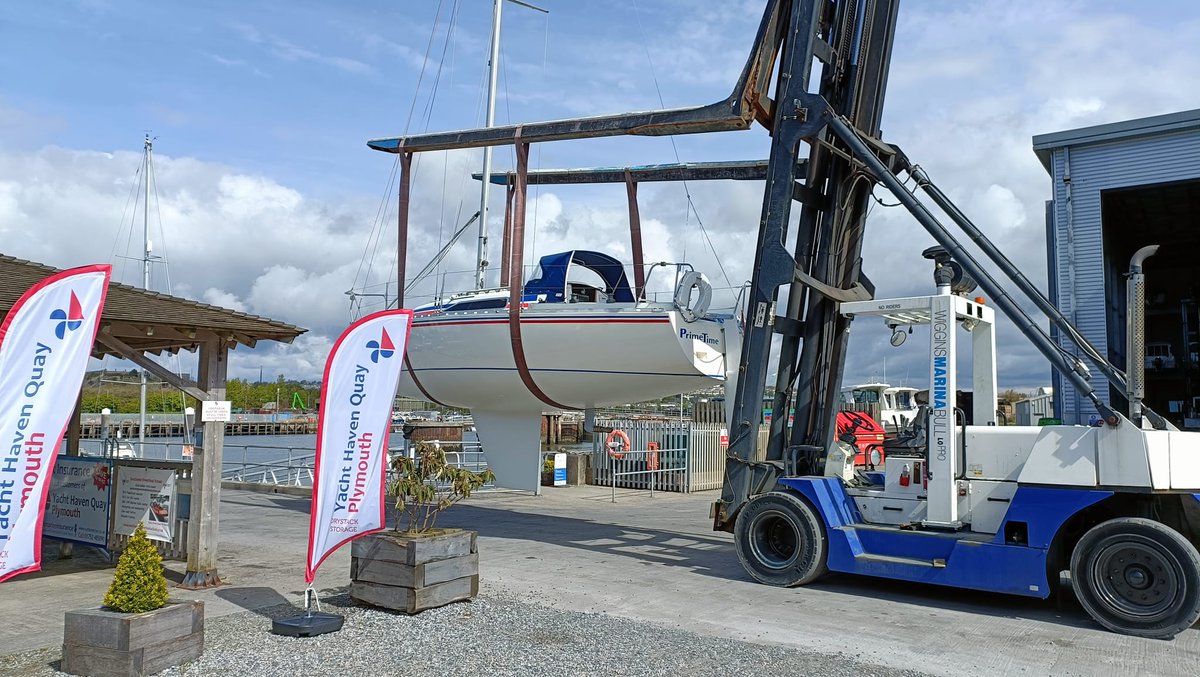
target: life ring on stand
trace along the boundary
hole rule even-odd
[[[613,429],[609,433],[606,439],[605,445],[608,451],[608,455],[612,458],[617,460],[622,459],[626,451],[630,450],[631,446],[631,442],[629,437],[623,430],[617,429]]]
[[[710,306],[712,292],[711,285],[703,273],[696,271],[688,271],[681,277],[674,294],[674,306],[681,314],[686,322],[692,322],[705,316]],[[692,301],[692,293],[693,289],[697,290],[697,295],[694,305]]]
[[[647,470],[658,470],[660,466],[659,459],[659,443],[652,441],[647,443],[647,449],[648,453],[647,460]]]

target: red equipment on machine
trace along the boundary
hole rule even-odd
[[[836,426],[836,439],[843,439],[847,435],[851,435],[855,439],[851,443],[857,450],[854,461],[855,466],[866,466],[871,467],[882,464],[884,457],[884,443],[885,435],[883,427],[868,414],[864,412],[842,411],[837,413]],[[874,450],[878,452],[877,460],[872,458]]]

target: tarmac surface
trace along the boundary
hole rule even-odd
[[[730,534],[712,532],[707,515],[716,491],[691,495],[621,492],[612,504],[607,488],[582,487],[543,488],[543,495],[492,493],[477,495],[443,515],[438,524],[478,530],[483,587],[555,610],[599,613],[707,637],[846,656],[893,669],[937,674],[1124,675],[1196,675],[1200,670],[1200,628],[1192,628],[1172,641],[1143,640],[1107,632],[1091,621],[1066,590],[1059,603],[842,575],[803,588],[779,589],[754,583],[739,565]],[[302,601],[309,500],[305,497],[225,489],[221,506],[220,573],[227,585],[204,591],[171,590],[174,597],[204,599],[207,619]],[[57,548],[47,541],[43,571],[9,580],[0,589],[0,656],[61,645],[63,611],[98,605],[112,577],[112,566],[91,550],[80,548],[71,560],[53,560]],[[348,586],[349,548],[345,546],[324,562],[316,581],[323,597],[343,594]],[[182,580],[184,562],[166,562],[170,580]]]

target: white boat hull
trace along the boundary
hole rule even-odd
[[[521,311],[522,346],[532,379],[549,399],[573,410],[640,401],[710,387],[723,382],[725,375],[725,322],[705,318],[687,324],[670,306],[644,304],[594,304],[540,304]],[[431,314],[415,318],[408,345],[409,364],[425,392],[419,389],[408,371],[401,377],[400,394],[418,398],[428,397],[450,406],[499,411],[550,411],[558,409],[529,393],[518,372],[510,339],[507,311],[462,311]]]
[[[733,321],[709,318],[686,322],[672,305],[645,303],[533,304],[521,311],[521,343],[532,382],[558,407],[540,399],[523,382],[514,357],[507,310],[428,312],[415,316],[407,350],[411,371],[402,375],[399,394],[471,409],[487,460],[502,487],[533,490],[538,486],[540,459],[540,413],[562,409],[585,409],[646,400],[720,385],[726,380],[726,331],[738,331]]]

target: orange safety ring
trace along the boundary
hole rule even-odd
[[[609,456],[614,459],[619,459],[623,458],[625,452],[631,448],[631,442],[629,437],[623,430],[617,429],[613,429],[608,434],[605,445],[608,450]]]
[[[659,470],[659,442],[650,441],[647,446],[648,450],[647,465],[648,470]]]

